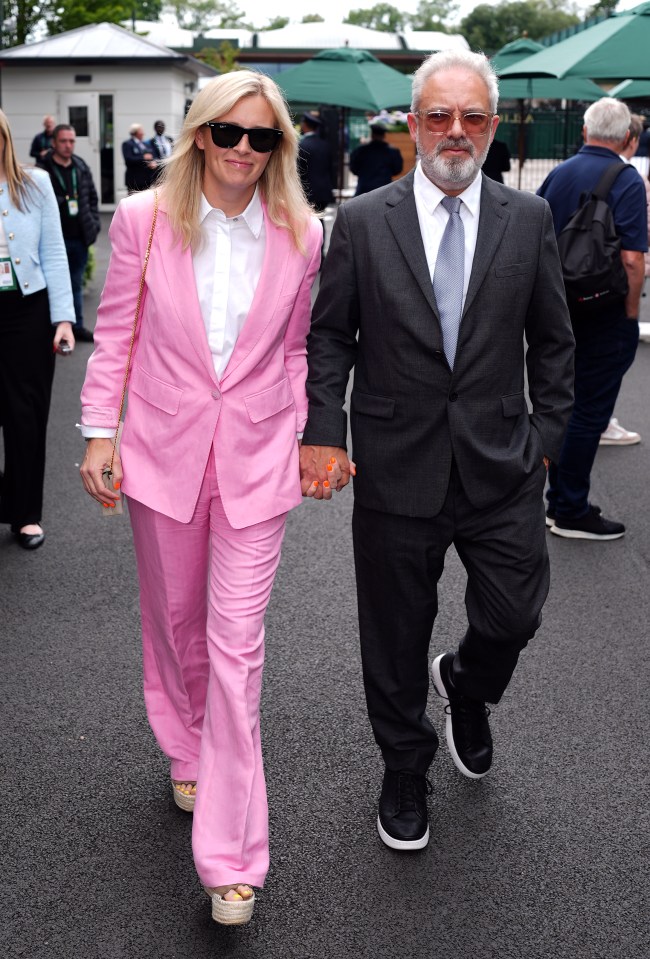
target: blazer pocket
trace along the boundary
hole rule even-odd
[[[135,368],[132,373],[129,384],[129,389],[152,405],[171,415],[175,415],[178,411],[183,390],[158,379],[141,368]]]
[[[351,398],[351,408],[353,412],[373,416],[384,419],[390,419],[394,416],[395,400],[391,398],[369,394],[353,390]]]
[[[257,423],[268,418],[292,405],[294,401],[293,395],[288,378],[284,378],[277,384],[261,392],[244,397],[244,401],[249,417],[253,423]]]
[[[495,268],[495,275],[498,277],[506,277],[525,274],[530,272],[532,268],[532,261],[524,261],[515,263],[503,265]]]
[[[504,417],[515,417],[527,411],[527,408],[524,393],[523,391],[519,393],[507,395],[501,398],[503,413]]]

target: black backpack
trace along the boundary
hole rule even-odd
[[[616,232],[613,216],[606,200],[615,180],[626,167],[625,162],[615,162],[607,168],[593,191],[581,195],[579,206],[557,238],[558,247],[562,268],[568,306],[574,316],[597,314],[620,302],[628,293],[628,278],[621,259],[621,241]]]

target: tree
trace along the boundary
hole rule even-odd
[[[270,31],[283,28],[287,26],[289,22],[289,17],[277,16],[266,26],[259,29],[265,31]]]
[[[307,14],[302,17],[301,23],[308,23],[325,22],[324,18],[319,14]]]
[[[398,32],[404,28],[408,21],[408,14],[404,13],[389,3],[381,2],[370,8],[351,10],[344,22],[376,30],[388,32]]]
[[[448,32],[447,24],[458,12],[460,6],[453,0],[420,0],[416,13],[408,17],[410,25],[414,30]]]
[[[227,0],[176,0],[173,6],[180,27],[201,33],[212,28],[245,28],[244,12],[235,5]]]
[[[42,0],[31,3],[24,0],[0,0],[1,7],[0,20],[0,48],[6,48],[25,43],[29,38],[33,29],[43,18],[49,6],[48,0]]]
[[[217,70],[221,74],[225,74],[240,69],[238,62],[239,51],[231,44],[227,41],[223,41],[217,48],[213,46],[206,46],[194,55],[198,59]]]
[[[562,0],[503,0],[495,8],[483,2],[461,21],[460,29],[467,40],[471,49],[493,54],[505,44],[520,37],[525,34],[533,40],[539,40],[548,35],[579,23],[579,18],[573,13],[568,13],[562,7]]]
[[[133,19],[156,20],[160,15],[162,8],[162,0],[91,0],[52,0],[47,16],[48,34],[53,35],[93,23],[107,22],[116,24]]]
[[[607,16],[613,13],[618,4],[619,0],[599,0],[587,13],[586,18],[601,16]]]

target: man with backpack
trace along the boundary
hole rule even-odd
[[[630,112],[623,102],[605,96],[585,111],[583,134],[586,143],[577,154],[551,172],[537,192],[550,203],[564,272],[566,291],[576,343],[575,362],[575,402],[560,457],[549,469],[547,522],[553,534],[563,537],[606,541],[624,536],[624,524],[606,519],[596,505],[589,502],[590,476],[602,432],[607,428],[624,375],[634,360],[639,338],[638,313],[644,277],[644,253],[648,247],[644,184],[636,171],[619,158],[629,140]]]

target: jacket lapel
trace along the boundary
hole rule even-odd
[[[508,200],[487,176],[483,175],[482,181],[479,224],[475,251],[470,279],[462,316],[466,315],[482,285],[486,274],[492,264],[509,219],[509,214],[506,208]]]
[[[209,346],[196,288],[191,249],[181,250],[168,224],[167,218],[161,203],[158,221],[153,239],[150,268],[156,263],[155,277],[157,283],[165,283],[169,292],[169,300],[179,321],[197,354],[213,381],[218,383]]]
[[[413,189],[413,171],[406,176],[397,181],[387,200],[390,208],[386,214],[386,220],[405,258],[407,264],[431,308],[437,316],[437,307],[433,291],[432,280],[430,276],[419,224]]]

